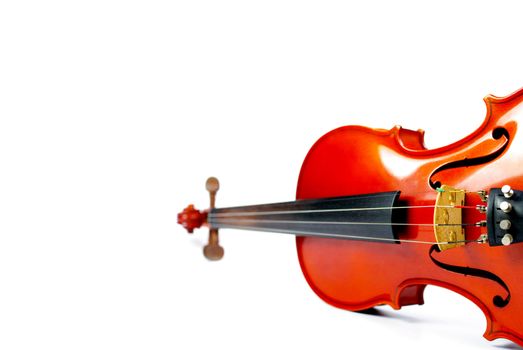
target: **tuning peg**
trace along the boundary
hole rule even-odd
[[[204,248],[203,252],[205,257],[210,260],[219,260],[223,257],[224,253],[224,249],[219,244],[219,240],[218,229],[211,228],[209,231],[209,239],[208,243]],[[206,182],[206,188],[209,192],[210,198],[210,211],[215,208],[216,193],[219,189],[219,183],[218,179],[214,177],[209,177]]]
[[[199,211],[191,204],[185,208],[182,212],[178,214],[178,223],[182,225],[189,233],[193,233],[194,229],[199,228],[203,225],[209,225],[207,221],[208,211]],[[224,254],[224,249],[219,244],[218,229],[210,227],[209,232],[209,237],[207,245],[203,248],[203,253],[206,258],[210,260],[220,260]],[[210,205],[209,212],[215,208],[216,194],[219,189],[219,181],[214,177],[209,177],[206,183],[206,188],[209,192],[210,198]]]
[[[210,229],[209,236],[209,242],[204,248],[203,252],[205,257],[210,260],[214,261],[222,259],[224,255],[224,249],[219,244],[218,234],[218,230],[216,229]]]
[[[215,207],[215,202],[216,194],[219,189],[219,182],[217,178],[213,177],[209,177],[206,182],[206,188],[209,193],[210,197],[210,209],[214,209]]]

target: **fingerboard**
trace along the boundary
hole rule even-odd
[[[367,240],[376,240],[394,243],[396,238],[393,224],[398,213],[393,210],[399,196],[399,191],[370,194],[286,202],[225,208],[216,208],[210,211],[208,218],[209,226],[213,228],[227,228],[285,233],[298,235]]]

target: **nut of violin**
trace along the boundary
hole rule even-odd
[[[191,204],[185,208],[182,212],[178,214],[178,224],[181,224],[189,233],[193,233],[194,229],[201,227],[205,223],[207,214],[198,210]]]

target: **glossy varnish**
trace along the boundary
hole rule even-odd
[[[518,133],[518,125],[523,122],[523,89],[505,98],[486,96],[487,115],[481,126],[466,138],[445,147],[428,150],[423,145],[423,131],[413,131],[395,127],[390,130],[368,128],[361,126],[346,126],[332,131],[319,139],[306,156],[299,176],[296,201],[266,205],[229,208],[214,208],[214,198],[219,187],[217,180],[211,177],[206,185],[211,195],[210,210],[200,212],[190,205],[178,217],[178,221],[189,231],[206,224],[210,229],[209,243],[204,250],[205,256],[212,260],[221,259],[224,251],[218,243],[218,229],[223,228],[256,229],[296,234],[297,251],[302,271],[311,288],[326,302],[340,308],[357,311],[386,303],[396,309],[406,305],[423,304],[423,291],[428,284],[449,289],[471,300],[485,313],[487,328],[484,335],[487,339],[507,338],[523,346],[523,243],[491,246],[486,238],[487,228],[499,223],[488,222],[485,210],[476,210],[476,205],[485,206],[484,195],[477,192],[508,185],[517,190],[523,190],[523,138]],[[466,191],[459,225],[464,228],[464,241],[447,249],[436,249],[434,228],[434,207],[438,194],[451,188]],[[314,212],[305,214],[303,210],[323,210],[333,203],[342,203],[345,208],[381,206],[388,209],[377,212],[341,213]],[[349,229],[333,221],[359,222]],[[363,226],[360,220],[373,225],[380,223],[390,227]],[[341,238],[328,238],[333,233],[345,235]],[[514,232],[520,242],[523,232]],[[357,202],[366,197],[369,203]]]
[[[487,106],[487,115],[482,125],[471,135],[449,146],[428,150],[423,145],[423,131],[413,131],[395,127],[390,130],[380,130],[357,126],[342,127],[323,136],[310,150],[302,166],[297,189],[297,198],[301,199],[340,196],[397,190],[401,191],[400,200],[408,206],[433,205],[437,194],[434,187],[443,184],[469,191],[499,187],[508,183],[514,188],[523,189],[523,138],[518,133],[518,124],[523,122],[523,89],[503,99],[488,95],[484,100]],[[523,346],[523,282],[521,270],[523,266],[523,243],[493,248],[487,244],[468,244],[463,247],[447,250],[437,254],[438,260],[448,264],[472,267],[489,271],[503,279],[511,290],[510,302],[504,307],[495,306],[493,296],[507,294],[499,284],[489,280],[447,271],[434,264],[429,257],[430,245],[405,243],[392,245],[369,242],[338,240],[310,237],[296,237],[300,266],[311,288],[329,304],[349,310],[361,310],[382,304],[388,304],[397,309],[405,305],[423,304],[423,289],[429,284],[447,288],[468,298],[481,308],[487,319],[487,328],[484,336],[490,340],[503,336]],[[434,239],[433,230],[422,226],[407,226],[400,228],[399,239],[430,241]],[[407,210],[406,222],[432,222],[432,210]],[[479,211],[464,211],[464,222],[475,222],[484,219]],[[465,229],[467,239],[477,239],[486,229],[471,227]],[[481,204],[480,197],[468,193],[466,205]]]

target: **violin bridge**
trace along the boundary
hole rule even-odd
[[[438,192],[435,205],[434,214],[434,228],[435,238],[439,248],[441,251],[465,245],[465,238],[464,229],[462,225],[462,208],[457,206],[463,206],[465,201],[465,191],[453,188],[446,185],[442,185]]]

